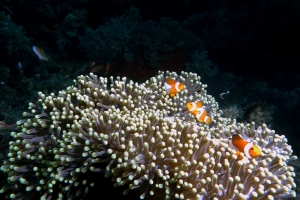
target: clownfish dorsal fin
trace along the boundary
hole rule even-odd
[[[176,84],[176,81],[175,80],[171,78],[167,78],[166,81],[167,84],[172,86]]]
[[[242,139],[242,137],[238,134],[236,134],[232,136],[232,139]]]

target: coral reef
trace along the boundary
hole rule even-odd
[[[84,1],[73,2],[68,0],[63,2],[29,2],[25,4],[21,2],[12,3],[8,1],[1,2],[0,7],[3,11],[0,15],[0,41],[1,47],[0,78],[0,96],[3,97],[0,107],[0,122],[13,123],[19,119],[20,113],[24,111],[29,101],[35,101],[34,97],[36,92],[41,91],[47,95],[53,92],[53,88],[60,90],[64,88],[75,78],[79,75],[85,75],[91,72],[100,76],[125,76],[135,81],[142,82],[155,75],[158,70],[182,71],[190,58],[194,63],[200,59],[192,59],[194,51],[204,54],[205,49],[200,38],[182,27],[180,23],[164,16],[158,20],[146,19],[142,20],[140,10],[135,6],[125,6],[119,14],[108,16],[98,10],[100,6],[95,6],[95,2]],[[38,49],[46,54],[48,59],[39,59],[33,49]],[[205,62],[207,58],[203,55],[201,61]],[[92,11],[94,7],[98,7],[97,11]]]
[[[4,12],[0,12],[0,43],[3,48],[2,47],[0,51],[1,53],[0,58],[4,60],[7,56],[12,54],[16,55],[20,54],[21,51],[28,51],[30,42],[31,39],[27,37],[23,30],[23,27],[17,25],[13,22],[11,20],[10,16],[5,14]]]
[[[14,139],[10,143],[8,158],[1,167],[2,171],[8,174],[8,184],[0,190],[8,198],[75,199],[84,198],[92,187],[98,187],[93,178],[94,174],[104,172],[106,177],[112,177],[115,186],[127,186],[124,195],[133,190],[140,192],[140,198],[171,199],[258,199],[287,198],[295,196],[294,169],[286,163],[295,158],[285,136],[276,134],[265,125],[255,127],[255,123],[245,125],[232,119],[222,117],[217,103],[214,98],[206,93],[206,85],[200,82],[200,77],[195,74],[183,72],[179,75],[168,72],[159,74],[142,84],[135,83],[124,78],[99,78],[93,74],[86,76],[79,76],[73,85],[55,95],[46,96],[40,91],[37,103],[30,103],[28,109],[23,115],[24,119],[17,122],[18,126],[17,130],[11,134]],[[235,151],[228,146],[228,137],[238,133],[245,139],[252,142],[261,148],[262,156],[250,160],[246,157],[238,159]],[[208,109],[212,122],[208,125],[198,122],[188,111],[185,106],[187,101],[201,101]],[[166,78],[172,78],[184,84],[186,88],[173,98],[169,97],[162,86]]]
[[[276,108],[275,106],[271,106],[261,105],[257,104],[259,105],[253,105],[251,106],[247,109],[243,118],[245,119],[249,119],[246,121],[253,121],[256,123],[262,124],[263,123],[268,124],[272,121],[272,117],[274,112]]]
[[[227,107],[223,109],[222,108],[223,113],[223,117],[234,119],[241,118],[243,114],[242,108],[241,110],[238,106],[234,105],[232,106]]]

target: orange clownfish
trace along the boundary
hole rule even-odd
[[[205,124],[209,124],[211,121],[211,117],[209,116],[207,116],[207,111],[203,106],[202,102],[187,102],[186,106],[189,111],[192,115],[196,117],[199,122],[204,122]]]
[[[238,134],[234,135],[233,135],[231,139],[230,137],[228,142],[230,147],[238,151],[236,153],[240,160],[241,159],[242,159],[240,152],[244,153],[244,154],[248,159],[252,159],[257,157],[261,155],[261,151],[260,147],[257,146],[250,143],[245,140]]]
[[[164,87],[168,95],[169,93],[170,97],[174,97],[177,93],[181,91],[185,88],[184,84],[181,83],[176,81],[171,78],[167,78],[165,84],[164,82]]]

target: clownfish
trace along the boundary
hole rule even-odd
[[[181,83],[176,81],[171,78],[167,78],[165,84],[164,82],[164,87],[168,95],[169,93],[170,97],[174,97],[177,93],[181,91],[185,88],[184,84]]]
[[[189,111],[192,115],[196,117],[196,119],[200,122],[204,122],[205,124],[209,124],[211,121],[211,117],[209,116],[207,116],[207,110],[203,106],[202,102],[198,101],[200,102],[187,102],[186,106]]]
[[[241,154],[240,156],[241,151],[248,159],[252,159],[257,157],[261,155],[261,151],[260,147],[257,146],[250,143],[245,140],[238,134],[234,135],[233,135],[231,139],[230,137],[228,143],[230,147],[238,151],[236,153],[240,160],[241,158],[242,160]]]

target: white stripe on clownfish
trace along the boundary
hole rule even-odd
[[[181,87],[182,84],[180,82],[176,82],[175,87],[176,91],[178,92],[182,90]]]
[[[164,88],[165,88],[167,94],[171,94],[170,93],[171,88],[173,87],[165,82],[164,84]]]
[[[237,150],[237,153],[236,153],[240,160],[241,158],[242,160],[241,152],[245,154],[245,155],[248,159],[252,159],[257,157],[261,155],[261,149],[260,147],[255,145],[252,143],[245,140],[238,134],[235,134],[237,135],[233,135],[230,139],[229,137],[228,143],[231,148]]]
[[[199,122],[205,122],[203,123],[208,124],[212,121],[211,120],[210,116],[207,116],[206,113],[207,113],[206,110],[204,110],[205,112],[204,113],[200,113],[196,115],[196,119],[197,118]],[[203,116],[204,114],[204,118]]]

